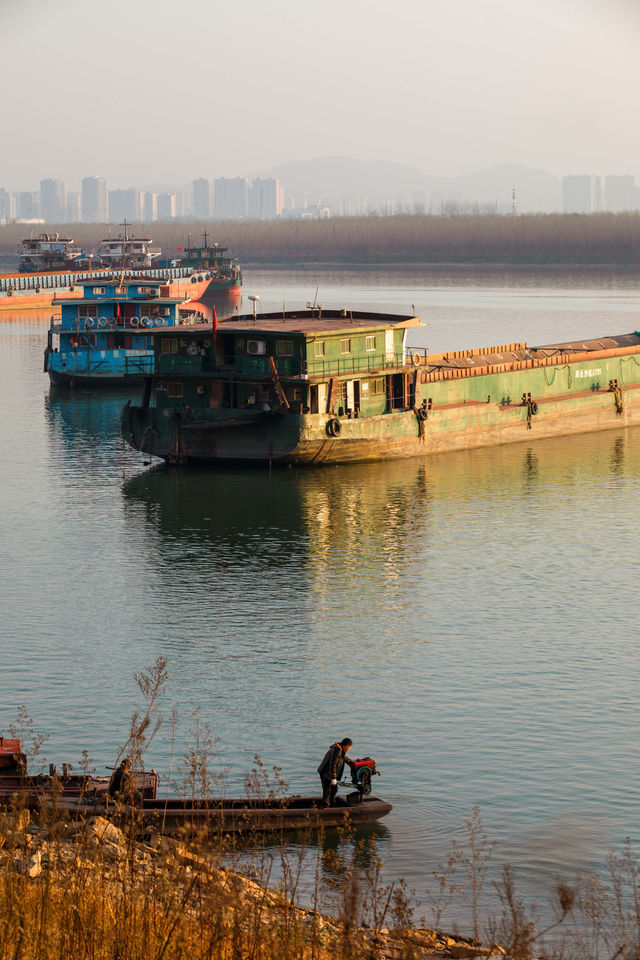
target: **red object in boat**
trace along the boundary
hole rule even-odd
[[[13,738],[7,738],[0,736],[0,770],[6,772],[10,771],[23,774],[26,770],[26,757],[21,748],[21,740]]]

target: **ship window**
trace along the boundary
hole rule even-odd
[[[95,295],[105,295],[106,289],[105,287],[94,287],[92,288],[94,296]]]
[[[167,396],[170,398],[179,398],[183,397],[183,382],[167,382]]]
[[[276,343],[276,356],[289,357],[293,355],[293,340],[277,340]]]
[[[78,306],[78,317],[81,318],[97,317],[98,313],[98,309],[97,305],[82,304]]]
[[[378,378],[371,381],[372,393],[377,395],[386,393],[386,387],[384,378]]]
[[[350,338],[340,339],[340,354],[347,354],[351,352],[351,342]]]
[[[314,346],[314,357],[325,357],[325,341],[315,341]]]
[[[161,352],[165,354],[178,352],[178,342],[176,338],[172,337],[163,337],[161,341]]]
[[[365,336],[365,351],[374,351],[376,348],[376,339],[375,335]]]

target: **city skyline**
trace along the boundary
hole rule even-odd
[[[273,220],[284,217],[419,213],[427,214],[473,212],[481,213],[556,212],[573,213],[628,212],[640,210],[640,188],[631,174],[570,174],[555,183],[551,177],[546,183],[547,195],[538,197],[539,209],[530,209],[515,186],[510,187],[509,167],[501,171],[501,200],[490,200],[490,190],[495,184],[490,180],[474,180],[465,193],[465,186],[454,181],[448,185],[438,184],[431,195],[414,191],[412,198],[388,194],[385,201],[374,193],[349,194],[348,188],[333,196],[328,178],[331,170],[325,170],[327,185],[324,190],[288,191],[275,178],[195,178],[187,187],[164,191],[149,191],[140,186],[112,189],[105,177],[84,177],[81,191],[68,190],[66,180],[45,178],[40,183],[40,190],[9,192],[0,185],[0,222],[87,223],[128,223],[179,220]],[[539,173],[535,171],[518,171],[520,178]]]

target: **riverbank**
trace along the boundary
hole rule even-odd
[[[147,960],[152,957],[179,960],[183,958],[284,958],[406,960],[425,958],[503,957],[508,952],[499,946],[484,947],[468,939],[414,924],[407,903],[391,888],[380,888],[370,902],[372,923],[358,924],[358,887],[354,875],[345,875],[336,889],[338,909],[335,915],[297,905],[290,884],[294,874],[286,872],[278,890],[268,886],[269,871],[258,838],[254,838],[254,870],[262,863],[259,880],[221,865],[221,858],[232,856],[229,847],[206,847],[203,841],[156,836],[139,839],[128,821],[121,821],[125,829],[99,816],[77,824],[58,819],[32,824],[25,810],[0,815],[0,957],[20,957],[26,960],[72,957],[76,960]]]
[[[640,263],[640,212],[614,214],[549,214],[512,216],[482,215],[435,216],[421,215],[350,217],[309,220],[182,222],[158,222],[136,225],[136,232],[151,236],[165,257],[175,258],[190,237],[198,237],[206,229],[214,242],[227,247],[230,255],[245,264],[342,263],[349,266],[422,264],[499,265],[543,266],[602,265],[632,266]],[[112,227],[106,224],[42,225],[42,231],[73,237],[79,247],[91,253]],[[0,227],[0,256],[15,256],[18,244],[25,234],[25,225],[11,223]]]

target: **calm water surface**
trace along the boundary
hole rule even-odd
[[[387,878],[405,877],[420,894],[474,804],[478,804],[498,857],[521,869],[528,894],[544,896],[552,879],[599,865],[605,848],[638,837],[638,504],[640,500],[640,431],[623,430],[390,464],[307,470],[172,470],[147,464],[119,440],[118,417],[126,395],[52,392],[41,370],[47,315],[0,320],[3,497],[0,507],[2,610],[1,730],[25,703],[39,730],[48,732],[47,760],[77,760],[86,746],[100,769],[112,762],[139,700],[132,675],[166,655],[171,675],[165,711],[179,711],[176,753],[181,755],[196,709],[218,738],[219,764],[230,767],[228,791],[238,792],[257,752],[268,766],[278,763],[294,791],[316,791],[316,765],[332,739],[351,735],[356,755],[374,754],[383,774],[375,789],[396,807],[380,831]],[[630,276],[496,275],[245,270],[245,296],[259,293],[264,309],[293,308],[317,297],[325,305],[418,312],[428,323],[412,340],[436,350],[527,340],[531,345],[640,327],[639,280]],[[166,775],[171,747],[169,724],[151,747],[149,762]]]

